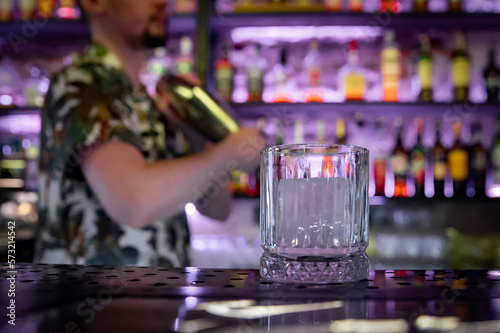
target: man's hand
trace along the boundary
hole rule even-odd
[[[230,134],[227,138],[217,145],[217,149],[220,149],[223,155],[229,157],[231,162],[238,165],[236,167],[243,170],[250,171],[255,170],[260,164],[260,152],[265,146],[265,140],[260,134],[260,130],[256,128],[241,128],[238,132]]]
[[[157,91],[157,95],[156,99],[158,107],[162,114],[171,122],[172,122],[178,126],[183,122],[172,110],[170,104],[171,98],[169,90],[166,82],[162,79],[160,79],[157,84],[156,91]],[[178,77],[194,85],[198,86],[202,85],[200,81],[194,74],[189,74],[185,75],[179,75]]]

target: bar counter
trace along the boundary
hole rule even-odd
[[[420,332],[425,328],[433,332],[450,332],[450,327],[456,331],[496,332],[500,330],[500,271],[388,271],[370,271],[368,279],[351,283],[333,283],[320,285],[275,283],[261,280],[257,270],[197,268],[193,267],[169,269],[158,267],[104,266],[17,264],[13,270],[5,262],[0,269],[2,292],[0,304],[3,319],[11,299],[15,299],[15,327],[2,319],[0,331],[6,332],[243,332]],[[15,275],[15,297],[8,296],[11,275]],[[389,321],[373,321],[384,319],[400,319]]]

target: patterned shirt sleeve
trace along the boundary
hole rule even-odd
[[[141,138],[134,119],[135,113],[124,103],[120,99],[127,88],[127,81],[120,81],[120,77],[108,75],[109,71],[103,70],[102,65],[95,63],[89,63],[76,67],[69,67],[59,72],[54,76],[46,98],[44,109],[45,133],[51,167],[54,171],[64,172],[70,178],[82,178],[81,172],[79,167],[83,159],[87,156],[98,146],[107,142],[117,140],[131,144],[141,151]]]

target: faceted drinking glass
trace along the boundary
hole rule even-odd
[[[368,192],[369,153],[367,149],[355,146],[320,144],[294,144],[269,147],[261,150],[261,188],[260,215],[261,245],[264,251],[260,261],[260,272],[263,279],[275,281],[306,282],[320,283],[352,281],[368,277],[368,259],[365,253],[368,242],[368,217],[369,213]]]

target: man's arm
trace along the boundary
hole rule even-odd
[[[231,168],[238,167],[245,169],[251,169],[256,168],[259,162],[259,151],[264,145],[264,141],[260,137],[257,129],[247,129],[243,128],[237,133],[232,134],[225,140],[197,154],[181,158],[160,161],[149,164],[138,150],[130,144],[119,142],[108,142],[95,149],[82,163],[82,171],[87,181],[108,214],[119,223],[138,228],[142,228],[154,222],[171,216],[183,209],[187,202],[195,202],[210,194],[206,192],[213,183],[217,187],[217,177],[228,172]]]

